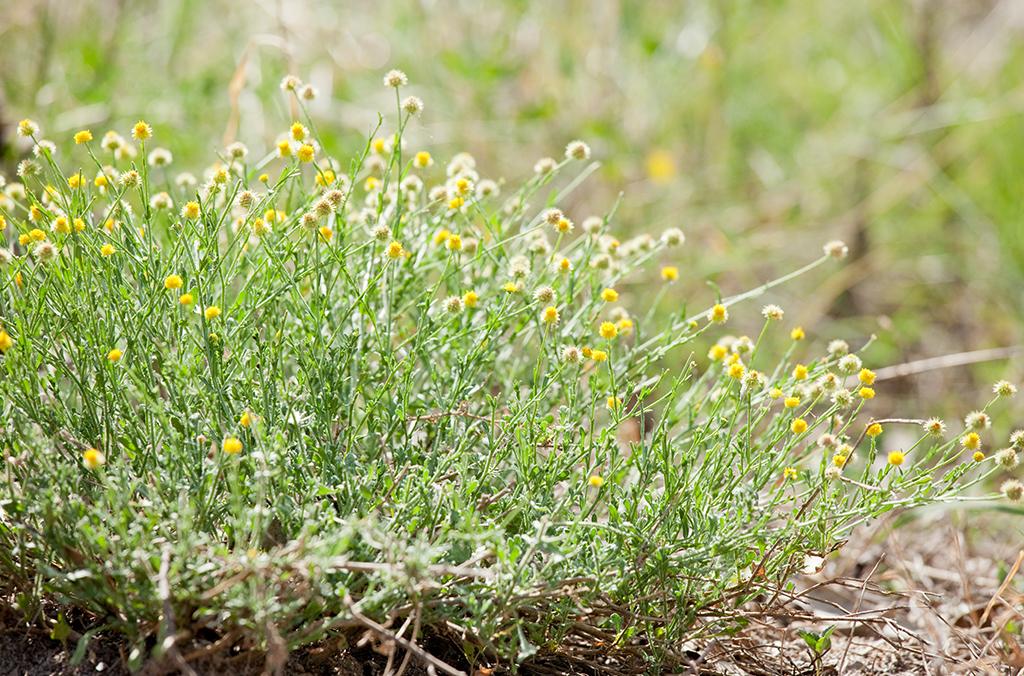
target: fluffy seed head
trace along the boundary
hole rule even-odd
[[[1013,384],[1006,380],[999,380],[993,386],[993,392],[1001,397],[1011,397],[1017,393],[1017,387]]]
[[[1013,502],[1020,502],[1024,496],[1024,484],[1017,480],[1012,479],[1006,481],[1001,485],[1000,490],[1007,499]]]
[[[384,86],[393,88],[397,88],[404,86],[408,83],[408,79],[405,73],[401,70],[393,69],[386,73],[383,79]]]
[[[575,140],[566,145],[565,154],[566,159],[584,160],[589,159],[591,152],[590,147],[584,142],[580,140]]]
[[[402,101],[401,106],[404,111],[411,115],[417,115],[423,111],[424,105],[423,101],[419,97],[413,96],[409,96]]]
[[[995,455],[996,461],[1004,468],[1008,470],[1013,469],[1018,466],[1019,461],[1016,449],[1009,447],[1000,450]]]
[[[847,245],[843,242],[839,240],[834,240],[824,244],[823,251],[826,255],[839,260],[845,259],[849,252]]]

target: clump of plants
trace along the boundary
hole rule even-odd
[[[613,214],[566,213],[559,207],[592,169],[589,146],[574,140],[560,159],[542,158],[519,186],[488,179],[465,152],[442,164],[425,149],[406,147],[405,132],[424,102],[401,93],[407,78],[395,70],[384,78],[397,95],[389,133],[381,122],[357,157],[343,164],[323,145],[304,104],[315,92],[290,77],[281,86],[302,113],[265,154],[233,142],[200,177],[173,171],[173,155],[144,120],[133,125],[131,138],[82,130],[59,152],[30,119],[17,126],[34,154],[3,187],[0,215],[0,394],[4,480],[0,484],[0,585],[28,619],[63,627],[65,612],[86,620],[81,642],[99,632],[124,636],[134,667],[153,657],[187,662],[185,646],[202,636],[265,651],[272,667],[292,648],[359,629],[389,642],[396,671],[415,658],[452,672],[457,669],[419,647],[430,631],[454,638],[470,665],[515,665],[574,636],[636,651],[652,665],[678,661],[682,640],[732,631],[746,602],[769,598],[796,573],[835,550],[854,527],[891,510],[950,500],[993,473],[1016,467],[1024,431],[994,455],[983,451],[991,404],[1016,389],[1001,381],[994,399],[951,434],[940,420],[873,421],[858,414],[875,393],[875,375],[847,343],[836,339],[823,354],[805,348],[803,328],[786,325],[783,308],[768,304],[758,338],[727,336],[729,318],[766,290],[847,254],[839,241],[797,272],[689,313],[671,290],[683,267],[684,233],[677,229],[618,240]],[[882,455],[878,438],[891,423],[921,426],[913,446]],[[772,331],[789,333],[789,350],[773,355],[762,343]],[[648,294],[619,293],[628,277],[658,280]],[[1024,486],[1011,479],[1002,492],[1019,501]]]

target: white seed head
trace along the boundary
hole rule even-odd
[[[929,434],[936,436],[940,436],[944,434],[946,430],[946,424],[942,419],[934,417],[928,419],[922,424],[922,428]]]
[[[555,299],[555,292],[553,288],[549,286],[544,286],[537,289],[534,294],[534,298],[539,302],[545,304],[552,304]]]
[[[826,255],[839,260],[845,259],[849,253],[848,246],[843,242],[839,240],[834,240],[824,244],[823,251]]]
[[[1000,465],[1006,469],[1013,469],[1018,466],[1019,462],[1017,451],[1011,447],[1002,449],[995,454],[995,459]]]
[[[575,140],[566,145],[565,154],[566,159],[583,160],[589,159],[591,154],[590,146],[581,140]]]
[[[409,96],[404,99],[401,104],[403,110],[410,115],[418,115],[424,110],[424,103],[419,97],[413,96]]]
[[[990,416],[982,411],[973,411],[966,416],[964,422],[965,426],[970,429],[975,431],[985,429],[991,427],[991,420]]]
[[[1017,392],[1017,386],[1006,380],[999,380],[993,386],[993,392],[1001,397],[1009,397],[1014,396]]]
[[[463,302],[461,296],[449,296],[445,302],[445,307],[448,312],[453,314],[461,312],[463,308]]]
[[[400,70],[395,69],[386,73],[383,79],[384,86],[394,88],[404,86],[408,83],[408,79],[405,73]]]
[[[1013,502],[1019,502],[1024,496],[1024,484],[1017,480],[1012,479],[1006,481],[1002,484],[1000,489],[1006,498]]]
[[[604,226],[604,219],[597,216],[590,216],[584,220],[581,227],[585,233],[592,235],[599,234]]]
[[[557,163],[553,158],[545,157],[538,160],[535,164],[533,168],[535,174],[540,175],[548,174],[554,171],[557,167]]]
[[[562,348],[561,355],[563,360],[570,363],[578,363],[581,358],[581,351],[577,346],[571,345],[567,345]]]
[[[664,243],[669,246],[677,246],[683,244],[685,241],[685,235],[679,228],[669,228],[663,232],[661,238]]]
[[[301,87],[302,83],[298,77],[293,75],[287,75],[281,80],[280,86],[281,90],[287,92],[296,92]]]
[[[159,167],[165,167],[171,164],[173,160],[173,154],[167,149],[158,147],[151,151],[148,156],[147,161],[150,166]]]
[[[856,355],[852,354],[848,354],[839,359],[837,366],[840,372],[849,375],[855,374],[861,370],[862,366],[862,360]]]
[[[844,340],[840,339],[836,339],[829,342],[827,349],[830,356],[839,356],[849,354],[849,344]]]

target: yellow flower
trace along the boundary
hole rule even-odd
[[[471,184],[469,180],[463,177],[461,177],[456,180],[455,185],[458,192],[464,195],[468,193],[471,187]]]
[[[591,358],[596,362],[603,362],[607,361],[608,357],[608,353],[605,351],[596,349],[591,351]],[[586,354],[586,348],[584,348],[584,354]]]
[[[617,301],[619,296],[618,292],[612,288],[605,288],[600,292],[600,297],[606,302],[612,303]]]
[[[544,323],[551,325],[557,323],[559,320],[559,312],[555,306],[547,306],[542,312],[541,318]]]
[[[677,266],[665,266],[661,268],[661,276],[664,281],[670,282],[677,281],[679,273]]]
[[[888,454],[888,463],[893,466],[898,466],[902,465],[905,459],[905,454],[901,451],[896,450],[892,451]]]
[[[627,335],[631,333],[633,329],[634,325],[633,320],[628,318],[623,318],[617,323],[617,327],[620,333]]]
[[[985,459],[985,455],[982,451],[978,450],[973,453],[972,457],[975,462],[980,462]]]
[[[866,368],[862,368],[859,373],[858,377],[861,383],[865,385],[869,386],[874,384],[876,378],[876,374],[871,370]]]
[[[164,283],[165,288],[169,290],[176,290],[181,288],[183,284],[183,280],[179,275],[175,274],[171,274],[165,278]]]
[[[252,422],[252,416],[248,411],[244,411],[239,420],[239,424],[243,427],[246,428],[250,427]]]
[[[618,330],[615,324],[611,322],[603,322],[600,326],[599,333],[602,338],[610,340],[615,338],[618,334]]]
[[[598,488],[602,487],[604,483],[604,479],[598,475],[592,475],[588,478],[588,482],[591,487]]]
[[[875,397],[875,390],[869,387],[861,387],[858,393],[861,398],[866,400],[871,399]]]
[[[418,168],[424,168],[429,167],[432,163],[432,158],[429,152],[425,151],[418,151],[414,157],[414,165]]]
[[[832,461],[835,466],[840,468],[844,467],[847,461],[848,457],[842,454],[838,454],[832,457]]]
[[[404,255],[404,251],[403,247],[401,243],[397,241],[391,241],[387,248],[387,256],[392,259],[396,259],[401,257]]]
[[[722,304],[720,303],[713,306],[708,315],[709,321],[716,323],[725,323],[728,319],[728,309]]]
[[[62,234],[66,234],[70,232],[70,228],[67,217],[62,216],[58,216],[54,222],[54,229],[58,232]]]
[[[306,135],[307,131],[305,127],[299,122],[294,122],[290,128],[290,134],[296,141],[300,141],[304,139]]]
[[[318,185],[324,187],[331,185],[336,181],[336,174],[330,169],[325,169],[316,175],[315,180]]]
[[[327,243],[331,240],[333,236],[333,231],[327,226],[322,226],[319,230],[320,235]]]
[[[460,196],[456,196],[449,201],[448,206],[449,210],[456,210],[460,208],[465,204],[465,200]]]
[[[709,358],[713,361],[718,361],[724,358],[727,354],[727,349],[723,346],[719,344],[714,344],[710,349],[708,354]]]
[[[801,418],[797,418],[792,421],[791,427],[791,431],[796,434],[802,434],[807,430],[808,426],[807,422]]]
[[[667,183],[673,178],[676,172],[676,166],[675,161],[671,153],[663,149],[657,149],[652,151],[647,155],[645,163],[648,177],[655,183]]]
[[[116,251],[115,247],[111,243],[106,243],[101,247],[100,252],[102,256],[107,257],[112,256]]]
[[[19,235],[18,241],[22,246],[26,246],[32,242],[31,236],[27,233],[23,233]]]
[[[267,173],[263,173],[258,176],[258,181],[265,184],[269,182],[269,177]]]
[[[805,339],[805,333],[802,327],[797,326],[790,333],[791,340],[798,341]]]
[[[479,301],[479,295],[474,291],[470,290],[463,295],[463,302],[467,308],[473,308],[477,306]]]
[[[314,159],[315,151],[312,145],[308,144],[304,144],[298,148],[296,155],[301,162],[308,163]]]
[[[81,218],[75,218],[73,221],[74,231],[79,232],[85,230],[86,226],[85,221]]]
[[[622,402],[621,398],[613,396],[608,396],[606,402],[607,407],[611,410],[615,410],[620,407]]]
[[[555,227],[559,232],[564,234],[573,231],[573,223],[568,219],[563,217],[558,220]]]
[[[98,174],[95,178],[93,182],[95,187],[100,188],[105,188],[108,184],[108,180],[106,176],[102,174]]]
[[[183,208],[182,214],[186,219],[194,220],[198,218],[200,214],[200,204],[194,201],[188,201]]]
[[[189,293],[183,293],[179,298],[179,302],[181,305],[188,306],[194,303],[194,297]]]
[[[448,240],[451,235],[451,233],[448,229],[442,228],[435,233],[433,237],[433,243],[438,246],[444,244]]]
[[[970,432],[961,438],[961,444],[966,448],[970,450],[976,450],[980,449],[981,443],[980,436],[975,432]]]
[[[73,175],[68,178],[68,184],[71,189],[77,189],[83,185],[86,181],[85,177],[80,172]]]
[[[505,292],[510,293],[515,293],[519,291],[519,286],[514,282],[509,281],[505,283],[502,288]]]
[[[33,136],[39,132],[39,128],[37,124],[30,119],[26,118],[18,122],[18,132],[21,136],[28,137]]]
[[[728,375],[734,379],[738,379],[742,377],[745,371],[745,366],[741,363],[737,362],[730,365],[728,371]]]
[[[769,391],[769,397],[773,399],[780,399],[783,395],[783,391],[777,387],[773,388]]]
[[[364,190],[367,192],[371,192],[378,187],[380,181],[375,177],[371,176],[366,179],[364,186]]]
[[[228,437],[223,440],[222,447],[223,450],[226,454],[233,455],[240,453],[244,447],[242,443],[237,437]]]
[[[118,362],[122,358],[123,354],[121,350],[117,348],[113,348],[108,352],[107,357],[108,361],[112,362]]]
[[[204,316],[207,321],[211,321],[221,315],[221,310],[217,305],[212,305],[207,307],[204,311]]]
[[[36,241],[37,242],[46,240],[46,232],[40,229],[37,228],[30,230],[29,235],[32,241]]]
[[[90,470],[97,470],[105,464],[105,457],[101,452],[94,448],[88,448],[83,453],[82,457],[84,466]]]
[[[796,396],[789,396],[784,399],[784,408],[794,408],[800,405],[800,398]]]
[[[277,143],[278,154],[281,158],[290,156],[292,151],[290,143],[286,140],[282,140]]]
[[[153,132],[151,126],[143,120],[140,120],[133,126],[132,133],[133,138],[140,141],[144,141],[152,137]]]
[[[866,431],[866,435],[871,438],[874,438],[880,435],[883,431],[883,427],[878,423],[872,423],[867,427]]]
[[[797,470],[792,467],[786,467],[783,471],[783,478],[789,480],[797,478],[798,474]]]
[[[13,341],[11,337],[7,331],[0,329],[0,353],[6,353],[13,345]]]
[[[798,381],[807,379],[808,375],[808,370],[806,366],[802,364],[797,364],[793,372],[793,378]]]
[[[447,248],[452,251],[461,251],[462,247],[462,241],[460,236],[456,234],[451,234],[447,240]]]
[[[93,140],[93,135],[91,131],[87,129],[81,130],[75,133],[73,137],[75,144],[81,144],[86,143]]]
[[[558,268],[560,272],[565,273],[572,270],[572,264],[569,258],[563,257],[558,263]]]

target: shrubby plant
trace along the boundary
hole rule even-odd
[[[559,207],[592,169],[589,146],[573,140],[562,159],[543,158],[520,187],[487,178],[465,152],[442,165],[425,150],[405,147],[405,127],[425,104],[400,92],[407,78],[394,70],[384,80],[396,92],[395,134],[374,130],[361,155],[345,165],[325,151],[310,117],[294,122],[265,156],[231,143],[201,177],[172,172],[173,157],[147,122],[137,122],[128,138],[82,130],[61,154],[30,119],[17,128],[34,149],[0,201],[0,353],[4,466],[0,523],[1,583],[29,618],[53,620],[54,603],[96,631],[124,634],[136,666],[151,655],[185,659],[178,647],[200,636],[265,650],[278,664],[283,651],[336,633],[368,628],[408,649],[432,631],[455,638],[471,663],[516,663],[573,635],[640,649],[651,663],[675,660],[681,640],[733,630],[736,610],[754,598],[771,599],[779,586],[838,547],[854,527],[891,510],[951,500],[996,471],[1015,468],[1024,432],[991,457],[981,449],[993,401],[951,435],[941,421],[871,421],[858,413],[875,394],[875,375],[843,340],[833,341],[822,355],[805,348],[803,328],[786,326],[783,309],[768,304],[759,338],[726,336],[729,317],[768,289],[847,254],[837,241],[803,269],[689,315],[668,290],[681,273],[679,229],[618,241],[613,214],[566,214]],[[920,439],[908,449],[880,454],[878,436],[895,423],[920,425]],[[659,276],[649,298],[619,296],[625,278]],[[762,339],[770,331],[788,331],[792,346],[782,355],[766,353]],[[290,77],[281,86],[300,108],[316,93]],[[1003,493],[1018,501],[1024,488],[1011,479]],[[1015,394],[1012,384],[997,383],[996,398]]]

